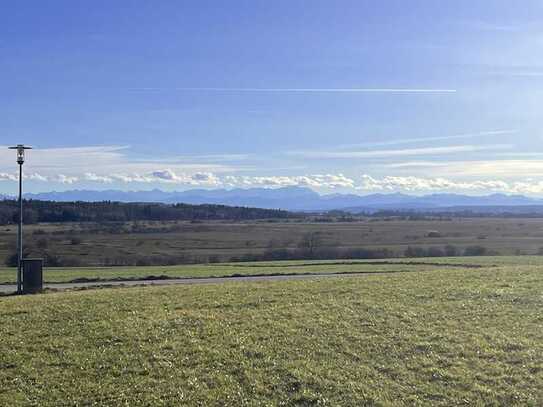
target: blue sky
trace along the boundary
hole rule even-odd
[[[3,4],[0,16],[0,146],[23,142],[38,147],[30,152],[25,168],[28,191],[42,191],[80,188],[141,190],[155,188],[178,190],[200,187],[208,188],[301,185],[323,192],[347,192],[360,193],[402,191],[416,194],[447,191],[478,194],[496,192],[543,195],[543,157],[540,151],[543,91],[543,2],[524,0],[521,7],[511,1],[492,0],[443,2],[431,1],[234,1],[93,1],[28,1]],[[16,188],[13,152],[0,148],[0,193],[13,193]]]

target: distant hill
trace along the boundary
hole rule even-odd
[[[253,207],[272,209],[282,209],[292,211],[316,211],[343,210],[355,213],[368,212],[379,210],[421,210],[441,208],[468,207],[503,207],[534,206],[543,205],[543,200],[517,195],[495,194],[483,196],[472,196],[457,194],[433,194],[421,196],[414,196],[400,193],[360,195],[350,194],[331,194],[321,195],[309,188],[297,187],[276,188],[278,189],[259,188],[226,190],[222,189],[211,190],[199,189],[177,192],[167,192],[156,189],[148,191],[131,191],[109,190],[102,191],[78,190],[32,194],[25,194],[26,199],[33,199],[51,201],[78,201],[95,202],[104,201],[178,203],[195,204],[211,204]]]
[[[381,196],[379,200],[373,195],[370,199],[355,206],[347,207],[343,209],[349,212],[357,213],[369,211],[386,209],[391,210],[434,210],[463,211],[472,208],[513,207],[534,207],[539,205],[543,205],[543,200],[535,199],[517,195],[494,194],[483,196],[473,196],[454,194],[434,194],[417,197],[399,194]]]
[[[223,189],[211,190],[197,189],[179,192],[167,192],[156,189],[148,191],[131,191],[109,190],[100,191],[76,190],[61,192],[52,192],[33,194],[25,194],[26,199],[32,199],[58,201],[78,201],[97,202],[102,201],[180,203],[195,204],[215,204],[254,207],[274,209],[305,209],[309,205],[308,209],[320,209],[319,205],[313,206],[320,198],[319,194],[307,188],[287,187],[288,188],[270,189],[265,188],[237,189],[227,190]]]

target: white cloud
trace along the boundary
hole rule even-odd
[[[258,186],[273,187],[296,186],[304,186],[316,188],[328,188],[332,189],[339,188],[354,188],[355,184],[354,180],[347,177],[342,174],[311,174],[313,175],[293,176],[228,176],[224,177],[224,182],[226,186],[236,186],[245,187]]]
[[[443,141],[459,139],[476,138],[488,136],[492,136],[511,135],[519,132],[516,130],[492,130],[490,131],[482,131],[478,132],[461,134],[440,136],[407,138],[387,140],[386,141],[349,144],[338,146],[339,151],[340,150],[351,148],[362,148],[394,145],[418,143],[426,143],[436,141]]]
[[[208,162],[212,163],[221,162],[225,162],[242,161],[246,160],[251,156],[248,154],[207,154],[203,155],[185,155],[175,156],[157,159],[151,160],[146,160],[149,162],[153,161],[154,162],[193,162]]]
[[[38,173],[30,173],[32,174],[24,175],[23,174],[23,178],[35,181],[39,181],[46,182],[48,181],[48,178],[45,176]]]
[[[85,173],[84,175],[84,179],[88,181],[95,182],[107,183],[111,183],[113,182],[113,178],[108,176],[100,175],[98,175],[94,173]]]
[[[318,159],[329,158],[347,159],[362,158],[385,158],[403,156],[439,155],[471,152],[495,150],[509,149],[513,146],[509,144],[494,144],[492,145],[462,145],[438,147],[411,148],[407,149],[372,150],[360,151],[312,151],[290,152],[289,155],[301,156],[307,158],[314,158]]]
[[[26,156],[25,169],[32,171],[38,171],[42,173],[49,171],[54,173],[89,169],[99,167],[103,167],[112,164],[125,162],[124,150],[128,148],[127,146],[86,146],[82,147],[34,149],[27,152]],[[14,153],[1,145],[0,148],[0,170],[7,170],[12,168],[16,165]]]
[[[300,184],[303,185],[319,187],[336,188],[353,188],[355,183],[353,179],[347,177],[342,174],[335,175],[329,174],[325,174],[323,175],[315,175],[307,177],[303,177]]]
[[[543,177],[543,159],[499,159],[493,160],[451,161],[438,160],[428,156],[506,149],[511,146],[505,144],[487,145],[462,145],[382,150],[315,152],[302,152],[298,154],[319,158],[367,158],[406,157],[406,162],[384,162],[378,166],[367,164],[371,171],[388,169],[410,170],[409,176],[387,176],[383,178],[373,178],[368,175],[356,180],[341,173],[330,174],[278,175],[252,176],[239,174],[239,168],[209,163],[194,163],[164,162],[160,168],[156,161],[136,160],[126,156],[126,146],[108,146],[34,150],[29,151],[28,161],[25,165],[25,179],[32,182],[71,185],[82,183],[111,184],[169,184],[184,187],[265,187],[302,186],[325,190],[336,189],[397,191],[449,191],[498,192],[543,195],[543,184],[530,178]],[[13,152],[0,148],[0,161],[6,168],[0,166],[0,181],[18,182],[18,174],[15,170],[16,164]],[[498,130],[479,134],[499,134],[513,132],[505,130]]]
[[[481,178],[498,177],[506,179],[533,177],[543,177],[543,159],[496,159],[494,160],[472,160],[468,161],[464,160],[452,161],[411,161],[382,164],[384,168],[411,168],[415,173],[413,175],[425,174],[430,170],[434,176],[455,177],[477,177]]]
[[[6,173],[1,173],[0,171],[0,181],[17,181],[18,179],[17,175]]]
[[[543,182],[527,177],[521,180],[494,179],[460,180],[442,176],[427,177],[411,175],[407,176],[386,176],[379,178],[366,174],[357,180],[341,174],[314,174],[291,176],[262,176],[228,175],[215,174],[210,172],[182,173],[166,168],[143,174],[108,174],[86,173],[81,177],[73,175],[60,174],[53,176],[44,176],[38,173],[28,174],[25,178],[32,181],[58,183],[71,185],[82,182],[105,184],[117,183],[124,184],[144,183],[149,184],[170,184],[185,187],[218,187],[227,188],[238,187],[242,188],[261,187],[269,188],[291,186],[303,186],[319,190],[346,189],[369,192],[376,191],[389,192],[402,191],[410,193],[442,192],[485,193],[498,192],[512,194],[543,195]],[[16,174],[0,173],[0,181],[18,182],[18,178]]]
[[[64,184],[73,184],[79,181],[79,178],[74,176],[70,176],[62,174],[59,174],[51,180],[53,180],[53,182],[56,182]]]
[[[161,182],[185,185],[202,186],[216,186],[221,185],[221,181],[213,173],[207,172],[197,172],[193,174],[179,173],[174,172],[172,169],[155,170],[148,175],[144,175],[143,179],[152,181],[150,182]]]
[[[148,176],[137,174],[128,175],[124,174],[113,174],[109,177],[115,181],[125,183],[150,183],[156,181],[156,179],[150,176]]]
[[[149,173],[157,169],[157,160],[153,157],[134,157],[130,152],[128,146],[112,145],[108,146],[87,146],[79,147],[34,149],[28,152],[25,167],[25,171],[38,173],[43,176],[54,177],[58,173],[83,175],[87,173],[94,173],[98,167],[103,172],[108,174]],[[210,155],[196,160],[189,160],[184,157],[162,158],[160,161],[176,172],[231,172],[241,168],[230,165],[219,164],[221,160],[234,162],[238,157],[241,161],[242,156],[230,155]],[[0,146],[0,172],[10,172],[17,166],[14,153],[5,146]]]
[[[389,168],[416,168],[439,167],[443,167],[449,165],[445,162],[427,161],[409,161],[405,162],[400,162],[387,164],[383,164],[384,167]]]
[[[377,190],[387,190],[392,191],[396,190],[415,191],[448,190],[454,189],[459,190],[502,189],[507,187],[507,184],[503,182],[493,181],[457,182],[444,178],[425,178],[410,176],[387,176],[381,179],[374,178],[369,175],[365,174],[362,177],[362,184],[360,189]]]
[[[28,180],[37,181],[41,181],[45,182],[48,181],[48,177],[45,176],[37,173],[32,173],[30,174],[23,174],[23,179]],[[0,181],[18,181],[18,174],[12,173],[14,174],[6,173],[0,173]]]
[[[177,181],[182,179],[176,175],[171,169],[164,169],[166,170],[162,170],[154,171],[151,175],[156,178],[160,180],[169,181]]]
[[[461,175],[480,176],[504,176],[509,178],[514,177],[522,177],[543,176],[543,160],[493,160],[489,161],[479,161],[469,162],[468,165],[457,163],[447,170],[456,170],[456,173]]]
[[[84,180],[92,182],[101,183],[121,182],[122,183],[163,183],[190,186],[223,187],[252,187],[257,186],[270,187],[293,186],[306,186],[316,188],[354,188],[356,184],[354,180],[342,174],[316,174],[297,176],[246,176],[228,175],[222,176],[209,172],[197,172],[193,174],[178,173],[169,168],[152,171],[146,174],[122,174],[100,175],[93,173],[89,173],[85,174]]]
[[[446,191],[456,191],[486,193],[497,192],[512,194],[517,194],[538,195],[543,194],[543,181],[536,181],[532,180],[509,182],[501,180],[456,181],[441,177],[433,178],[426,178],[410,176],[387,176],[380,179],[374,178],[369,175],[365,174],[362,177],[362,184],[356,189],[370,191],[396,191],[419,192]]]
[[[191,180],[194,185],[218,186],[222,186],[222,181],[218,177],[211,173],[197,173],[193,175],[192,174]]]

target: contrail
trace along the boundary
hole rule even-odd
[[[195,91],[218,92],[254,92],[297,93],[456,93],[457,89],[444,89],[422,88],[211,88],[207,87],[203,88],[163,88],[148,87],[144,88],[132,88],[129,90],[138,91]]]

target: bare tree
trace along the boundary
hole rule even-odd
[[[299,248],[305,249],[309,257],[314,257],[315,253],[323,244],[323,240],[321,232],[310,232],[303,235],[302,239],[298,245]]]

